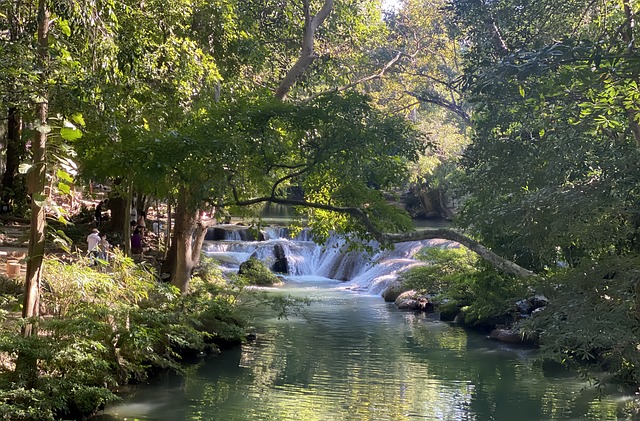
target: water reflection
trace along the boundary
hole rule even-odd
[[[541,368],[533,363],[534,349],[508,347],[489,341],[484,336],[442,323],[424,314],[404,313],[374,297],[335,290],[335,281],[313,281],[313,289],[305,282],[292,282],[287,292],[302,295],[312,294],[320,301],[311,306],[306,315],[279,320],[267,312],[259,313],[258,340],[204,362],[183,378],[168,376],[159,383],[140,388],[122,405],[108,408],[103,419],[184,420],[407,420],[559,420],[574,419],[595,420],[618,419],[625,405],[624,396],[612,395],[600,400],[593,389],[582,390],[589,386],[573,376],[545,377]]]

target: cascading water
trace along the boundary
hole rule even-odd
[[[251,238],[241,230],[249,230],[248,227],[230,226],[217,226],[218,241],[206,241],[203,249],[206,255],[219,261],[224,271],[237,272],[240,264],[252,257],[259,259],[268,267],[272,267],[277,258],[276,246],[281,249],[287,262],[288,270],[287,276],[296,277],[320,277],[345,281],[342,287],[374,294],[381,294],[397,277],[399,273],[422,263],[414,259],[416,253],[425,247],[455,247],[456,243],[444,240],[429,240],[401,243],[396,245],[394,249],[380,251],[372,255],[363,252],[345,251],[345,240],[338,236],[331,236],[323,246],[313,243],[311,232],[306,229],[291,237],[289,229],[282,227],[269,227],[262,232],[263,241],[243,241],[239,238]]]

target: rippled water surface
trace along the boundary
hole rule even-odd
[[[193,366],[185,377],[167,376],[133,390],[121,404],[110,407],[96,419],[106,420],[365,420],[612,420],[624,418],[624,410],[632,404],[632,397],[616,391],[600,399],[590,386],[569,373],[546,373],[534,362],[535,350],[510,347],[488,340],[485,336],[444,323],[424,314],[400,311],[377,296],[369,296],[341,289],[339,282],[310,277],[290,279],[281,292],[318,299],[302,315],[279,320],[265,309],[256,322],[257,340]]]

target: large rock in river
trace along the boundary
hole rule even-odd
[[[421,295],[415,290],[410,290],[412,291],[407,291],[400,294],[395,301],[396,306],[400,309],[407,310],[417,310],[431,312],[435,308],[427,296]]]
[[[289,273],[289,269],[287,257],[286,257],[284,248],[282,244],[276,243],[274,246],[274,254],[275,260],[271,268],[274,272],[278,273],[282,273],[286,274]]]
[[[402,283],[400,281],[396,280],[385,289],[382,294],[383,299],[387,302],[395,302],[400,295],[403,291]]]

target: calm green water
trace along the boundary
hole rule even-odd
[[[401,312],[380,298],[342,290],[338,282],[313,278],[291,280],[282,290],[287,293],[319,299],[302,315],[280,321],[266,311],[256,320],[258,340],[204,361],[184,377],[168,376],[134,390],[121,405],[112,406],[96,419],[107,420],[347,420],[612,420],[623,418],[624,410],[633,404],[632,397],[614,391],[600,400],[594,390],[570,373],[544,375],[540,367],[534,363],[535,350],[505,346],[489,340],[485,336],[440,322],[424,314]]]

